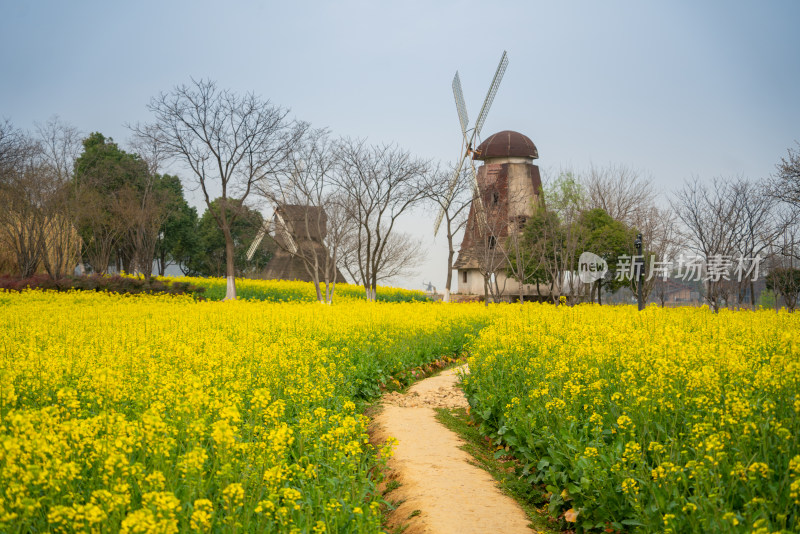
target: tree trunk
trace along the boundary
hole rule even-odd
[[[448,269],[447,273],[445,289],[443,298],[443,302],[450,302],[450,295],[452,282],[453,260],[454,255],[454,251],[452,247],[452,238],[449,239],[450,245],[448,255]]]
[[[324,302],[322,292],[321,292],[319,276],[318,275],[316,270],[312,278],[316,292],[317,300],[318,302],[322,303]]]
[[[235,300],[237,296],[236,294],[235,277],[234,250],[234,244],[230,230],[230,228],[226,226],[223,230],[226,243],[226,269],[227,283],[225,300]]]
[[[332,302],[332,298],[333,292],[335,285],[335,278],[331,281],[326,280],[325,287],[325,302],[330,305]]]

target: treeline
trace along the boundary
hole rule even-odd
[[[24,279],[43,271],[56,280],[72,274],[76,267],[98,274],[123,271],[140,274],[149,279],[155,269],[160,276],[171,263],[179,266],[184,275],[225,275],[225,239],[208,210],[199,217],[196,209],[187,203],[181,181],[177,176],[159,173],[157,164],[136,152],[123,150],[110,138],[96,132],[84,137],[74,128],[55,118],[30,133],[17,129],[7,121],[0,124],[0,198],[4,207],[0,216],[0,272],[12,273]],[[244,259],[244,250],[262,226],[262,216],[256,211],[248,208],[232,229],[239,246],[235,262],[238,276],[263,268],[271,254],[266,245],[260,248],[249,262]]]
[[[7,255],[0,271],[14,271],[23,278],[43,268],[54,279],[72,271],[76,265],[94,273],[125,271],[150,277],[154,270],[161,275],[169,264],[177,265],[185,275],[227,276],[227,298],[236,298],[235,276],[256,276],[279,248],[299,260],[316,286],[318,300],[330,302],[342,272],[364,287],[367,298],[375,300],[378,283],[409,274],[422,260],[422,243],[399,230],[397,218],[429,201],[431,188],[447,178],[431,161],[421,159],[396,146],[370,144],[361,139],[336,138],[328,131],[288,117],[288,110],[252,94],[242,95],[218,88],[214,82],[200,80],[154,97],[147,108],[154,114],[152,123],[131,125],[132,140],[127,151],[97,131],[85,137],[56,118],[29,134],[6,122],[0,125],[0,200],[8,207],[0,221],[0,245]],[[202,216],[185,200],[184,186],[198,193],[206,204]],[[255,205],[274,209],[274,218],[265,222]],[[161,171],[168,164],[180,170],[181,177]]]
[[[480,269],[485,278],[486,297],[498,300],[509,293],[502,280],[512,279],[533,285],[545,299],[566,299],[571,302],[600,301],[602,294],[628,288],[635,296],[641,288],[643,300],[654,299],[663,305],[670,290],[674,290],[676,277],[684,288],[692,288],[714,311],[724,307],[757,307],[755,282],[763,279],[774,300],[779,298],[790,311],[796,308],[800,287],[800,150],[789,149],[773,176],[757,181],[718,178],[705,183],[695,177],[667,195],[667,202],[661,202],[650,177],[624,166],[594,167],[582,172],[562,171],[544,184],[543,200],[534,206],[533,215],[517,227],[497,227],[489,206],[484,235],[490,236],[480,252]],[[606,276],[587,282],[581,275],[580,257],[585,251],[597,255],[608,268]],[[503,246],[494,246],[492,237],[503,235]],[[635,247],[639,234],[641,249]],[[643,272],[641,285],[638,270]]]

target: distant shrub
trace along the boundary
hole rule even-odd
[[[272,280],[236,278],[237,297],[242,300],[258,300],[272,302],[278,302],[297,301],[308,302],[316,300],[316,294],[313,283],[300,281]],[[380,286],[377,290],[377,300],[383,302],[405,302],[426,301],[430,300],[422,291]],[[204,295],[208,300],[222,300],[226,293],[226,278],[178,277],[178,280],[206,288]],[[335,291],[334,301],[343,300],[361,300],[365,298],[365,291],[362,286],[349,284],[337,283]],[[159,280],[176,280],[168,277]]]
[[[37,275],[27,278],[18,278],[6,276],[0,276],[0,290],[21,291],[27,289],[34,289],[64,291],[72,290],[91,291],[104,291],[123,294],[157,293],[168,294],[189,294],[200,299],[206,288],[186,282],[171,282],[165,279],[153,277],[149,280],[127,276],[105,276],[94,274],[90,275],[65,277],[61,279],[55,280],[45,275]]]

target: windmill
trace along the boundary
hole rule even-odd
[[[474,152],[473,146],[484,124],[508,64],[508,59],[506,51],[504,51],[486,96],[475,123],[472,129],[468,129],[469,122],[458,70],[455,74],[452,85],[458,115],[462,134],[462,147],[464,151],[462,155],[449,185],[446,204],[440,211],[437,217],[434,228],[434,235],[436,235],[444,215],[452,200],[461,170],[466,160],[472,156]],[[486,218],[474,164],[470,163],[471,177],[475,210],[482,227],[486,225]]]
[[[289,251],[293,254],[297,254],[297,246],[295,241],[288,230],[285,222],[277,209],[273,213],[273,217],[264,219],[263,224],[247,252],[247,261],[251,260],[255,252],[265,236],[269,235],[272,225],[272,219],[276,220],[277,231],[280,232],[285,244]],[[293,182],[297,181],[300,174],[306,168],[303,159],[295,163],[295,167],[291,174],[291,178]],[[283,202],[285,205],[286,201],[284,196]]]
[[[271,228],[271,218],[265,218],[254,240],[248,250],[246,256],[247,261],[251,261],[255,253],[262,241],[265,236],[268,235]]]
[[[286,247],[291,254],[296,254],[298,250],[296,242],[294,238],[289,231],[285,221],[281,215],[280,210],[276,209],[272,218],[264,219],[263,223],[247,252],[247,260],[250,261],[264,238],[269,233],[272,228],[272,220],[275,219],[276,234],[279,233]]]

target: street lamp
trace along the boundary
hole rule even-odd
[[[642,254],[642,234],[638,233],[634,244],[637,252],[636,263],[636,272],[638,291],[637,290],[638,310],[642,311],[644,308],[643,292],[644,272],[644,258]]]

